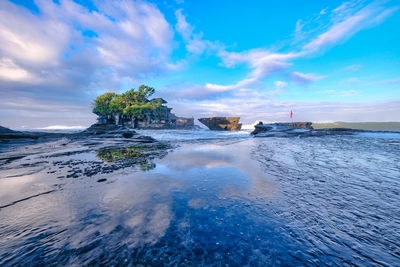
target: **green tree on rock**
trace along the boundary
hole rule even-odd
[[[104,94],[99,96],[95,99],[93,111],[96,115],[109,115],[111,114],[110,103],[115,97],[117,95],[114,93],[106,93]]]
[[[95,99],[93,111],[96,114],[100,116],[133,116],[140,119],[144,118],[146,114],[152,113],[155,115],[157,114],[156,110],[162,106],[162,100],[158,98],[150,100],[148,98],[154,94],[155,90],[154,88],[145,85],[141,85],[137,91],[133,88],[121,94],[110,93],[106,93],[99,96]]]

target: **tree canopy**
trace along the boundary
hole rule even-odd
[[[133,88],[121,94],[111,93],[106,93],[97,97],[94,102],[93,114],[94,113],[100,116],[113,115],[132,115],[136,117],[141,118],[148,112],[153,112],[162,105],[162,98],[156,98],[151,100],[147,99],[154,94],[155,90],[154,88],[144,85],[142,85],[136,90]]]

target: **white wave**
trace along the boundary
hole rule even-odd
[[[81,126],[74,126],[58,125],[52,125],[50,126],[43,127],[41,128],[36,128],[39,130],[73,130],[84,129],[87,127]]]

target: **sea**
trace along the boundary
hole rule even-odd
[[[0,266],[81,266],[85,265],[126,266],[347,266],[400,266],[400,133],[389,131],[374,132],[368,131],[345,135],[280,138],[276,137],[256,138],[250,135],[251,128],[243,131],[221,132],[205,130],[140,130],[140,134],[151,136],[165,144],[163,151],[120,144],[100,147],[89,142],[59,140],[14,147],[0,154]],[[134,160],[138,156],[146,155],[146,161]],[[92,174],[91,168],[105,170]],[[69,178],[68,173],[78,174]]]

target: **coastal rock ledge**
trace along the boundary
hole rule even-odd
[[[270,132],[283,131],[293,130],[297,128],[298,129],[302,129],[311,130],[315,129],[312,126],[312,122],[303,122],[283,123],[272,123],[264,124],[264,123],[260,121],[257,125],[253,126],[256,128],[251,132],[252,135],[256,135],[260,133]]]
[[[201,123],[208,127],[210,130],[225,131],[233,131],[240,130],[242,125],[243,124],[239,123],[240,117],[211,117],[209,118],[202,118],[198,119]]]
[[[364,130],[358,130],[346,128],[336,128],[318,129],[314,129],[311,122],[305,122],[283,123],[274,123],[264,124],[260,121],[259,124],[255,125],[255,129],[251,134],[256,137],[305,137],[314,136],[337,135],[351,135],[358,132],[362,132]]]

